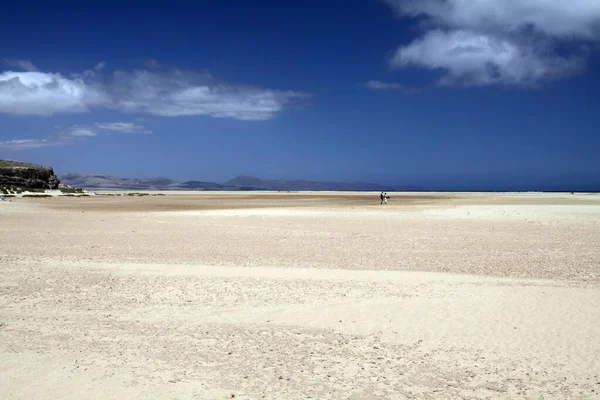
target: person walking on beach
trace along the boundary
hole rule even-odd
[[[380,196],[381,204],[383,204],[384,200],[384,192],[381,192]]]
[[[384,195],[384,203],[387,204],[389,197],[386,192]]]

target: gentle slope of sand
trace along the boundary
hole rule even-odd
[[[201,195],[181,194],[158,198],[20,199],[0,205],[0,386],[7,399],[150,398],[336,398],[370,399],[385,398],[595,398],[600,392],[600,197],[592,195],[491,195],[477,194],[393,195],[391,205],[381,207],[371,194],[343,195]]]

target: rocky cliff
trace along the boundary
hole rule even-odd
[[[13,187],[39,189],[57,189],[60,182],[51,167],[37,165],[12,161],[0,160],[0,187]]]

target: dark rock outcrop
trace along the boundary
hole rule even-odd
[[[51,167],[37,165],[12,161],[0,160],[0,187],[13,187],[39,189],[57,189],[60,183],[58,178]]]

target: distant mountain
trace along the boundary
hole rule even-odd
[[[324,182],[300,180],[266,180],[250,176],[240,176],[224,183],[225,186],[241,187],[262,190],[291,191],[386,191],[390,191],[394,188],[377,184],[361,182]],[[409,190],[415,190],[416,188],[406,189]]]
[[[180,183],[167,178],[139,179],[130,179],[104,175],[91,175],[67,174],[62,176],[60,181],[73,187],[95,190],[111,189],[120,190],[179,190],[186,189],[180,187]]]
[[[181,190],[231,190],[234,188],[227,188],[224,186],[213,182],[195,181],[187,181],[182,183],[178,183],[177,186],[181,188]]]
[[[197,181],[177,182],[167,178],[141,179],[130,179],[111,176],[96,175],[67,174],[60,176],[61,182],[74,187],[92,190],[185,190],[211,191],[226,190],[233,191],[256,190],[281,191],[381,191],[404,190],[419,190],[413,187],[397,188],[368,183],[356,182],[322,182],[299,180],[266,180],[249,176],[240,176],[222,184],[211,182]]]

